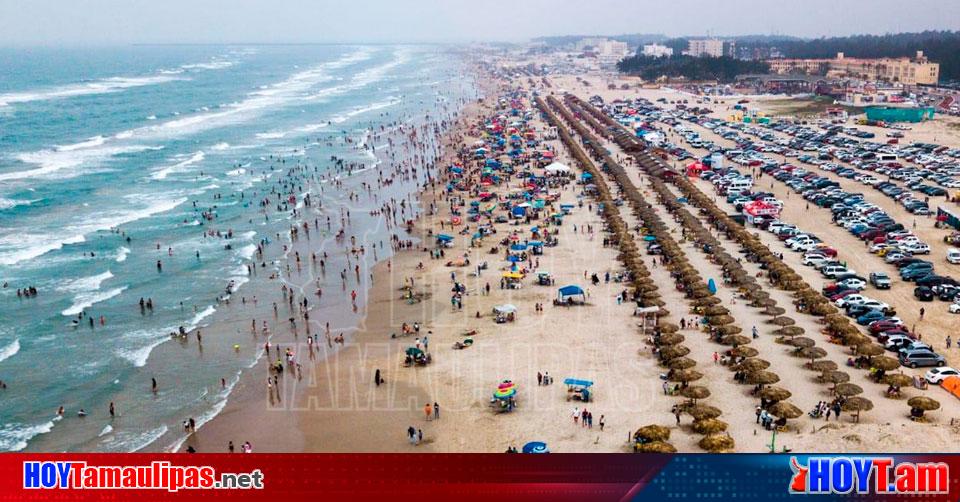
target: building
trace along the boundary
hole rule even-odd
[[[720,57],[724,55],[724,41],[717,39],[690,39],[688,42],[688,48],[683,54],[696,57]]]
[[[880,81],[907,85],[928,84],[937,84],[939,77],[939,64],[929,61],[924,55],[922,51],[918,51],[915,57],[865,59],[861,58],[847,58],[842,52],[832,59],[767,59],[772,73],[785,74],[805,74],[826,75],[833,78],[847,78],[871,81]]]
[[[595,56],[601,65],[614,65],[619,61],[630,54],[630,47],[627,43],[609,39],[597,37],[581,38],[575,45],[575,50],[581,52]]]
[[[673,49],[669,47],[663,45],[657,44],[648,44],[643,46],[642,51],[642,55],[650,57],[669,57],[673,55]]]

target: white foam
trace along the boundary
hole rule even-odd
[[[102,145],[106,142],[106,137],[99,135],[85,141],[73,144],[55,147],[55,150],[60,151],[73,151],[81,149],[94,147]]]
[[[253,256],[257,249],[257,245],[250,244],[243,247],[239,250],[239,256],[245,260],[249,260]]]
[[[208,306],[203,310],[195,314],[191,321],[189,325],[189,329],[191,330],[197,327],[202,320],[212,314],[217,310],[212,306]]]
[[[16,199],[11,199],[0,197],[0,210],[11,209],[20,206],[25,206],[31,204],[36,201]]]
[[[29,440],[38,435],[50,432],[54,426],[54,421],[48,421],[43,423],[31,425],[19,424],[4,424],[0,429],[0,451],[19,451],[25,449]]]
[[[214,60],[208,63],[204,63],[186,64],[179,67],[185,70],[215,70],[228,68],[234,66],[234,61],[218,60]]]
[[[74,97],[118,92],[130,88],[153,85],[174,81],[183,79],[170,75],[154,75],[156,76],[133,77],[113,77],[85,83],[73,84],[30,91],[24,91],[12,93],[0,94],[0,107],[8,106],[14,104],[69,98]]]
[[[73,300],[73,305],[60,313],[64,316],[73,316],[98,303],[108,300],[117,296],[127,289],[127,286],[123,286],[100,292],[90,292],[80,293],[75,296]]]
[[[108,424],[101,431],[98,435],[98,437],[101,437],[112,432],[114,430],[112,426]]]
[[[198,151],[186,159],[156,171],[150,177],[155,180],[164,180],[168,175],[180,172],[184,170],[188,167],[204,160],[205,156],[204,151]]]
[[[122,246],[118,249],[117,253],[116,262],[124,262],[127,258],[130,252],[130,249]]]
[[[16,338],[9,344],[1,348],[0,349],[0,362],[1,362],[15,355],[20,351],[20,347],[19,338]]]
[[[64,222],[57,233],[49,233],[32,234],[19,231],[12,231],[0,237],[0,265],[12,265],[41,256],[51,251],[60,249],[65,245],[85,242],[84,235],[117,227],[141,219],[172,210],[186,201],[187,197],[176,197],[169,194],[133,194],[123,197],[140,207],[136,209],[117,209],[110,211],[102,211],[85,220],[74,223]]]
[[[231,176],[240,176],[246,173],[246,170],[242,168],[239,168],[234,170],[228,171],[224,175]]]
[[[170,339],[170,332],[176,331],[176,328],[167,328],[160,331],[152,331],[139,330],[123,335],[117,343],[118,345],[128,343],[131,345],[137,345],[143,341],[147,341],[147,345],[139,346],[134,348],[126,347],[122,347],[115,350],[114,354],[130,362],[136,367],[143,367],[146,363],[153,349],[163,343]]]
[[[0,265],[11,265],[40,256],[49,252],[60,249],[65,245],[74,244],[85,242],[84,235],[76,235],[65,238],[43,234],[30,234],[16,233],[6,236],[0,237],[0,249],[13,248],[9,251],[0,252]]]
[[[29,170],[0,173],[0,181],[5,181],[55,177],[61,179],[74,177],[84,173],[80,170],[74,169],[86,164],[99,163],[111,157],[124,154],[135,153],[152,150],[161,150],[163,146],[133,145],[117,145],[107,146],[105,139],[87,147],[78,147],[83,143],[24,153],[16,155],[16,159],[22,162],[39,166]],[[69,169],[74,170],[64,172]]]
[[[115,452],[130,453],[138,451],[148,446],[164,435],[168,430],[167,425],[160,425],[159,427],[147,430],[143,430],[136,428],[132,431],[117,431],[105,438],[96,450],[102,452]],[[113,432],[112,427],[109,432]]]
[[[225,142],[220,142],[211,147],[212,150],[219,151],[228,150],[226,149],[230,148],[230,144]]]
[[[109,270],[97,275],[70,280],[65,281],[55,288],[57,291],[73,293],[94,291],[99,289],[102,282],[113,277],[113,275]]]

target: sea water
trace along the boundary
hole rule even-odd
[[[473,92],[459,57],[445,47],[336,45],[332,46],[146,46],[87,49],[0,49],[0,283],[0,379],[8,384],[0,393],[0,450],[85,451],[129,451],[167,448],[180,443],[185,416],[205,422],[222,409],[242,371],[256,364],[260,354],[249,334],[249,322],[219,305],[231,280],[236,287],[232,303],[270,272],[264,269],[251,278],[246,269],[259,241],[286,234],[291,221],[279,217],[266,221],[235,195],[269,189],[290,165],[301,162],[322,172],[333,169],[331,155],[374,165],[382,160],[343,140],[348,137],[361,143],[369,129],[403,119],[411,124]],[[215,324],[236,325],[232,335],[204,341],[204,350],[169,336],[171,331]],[[372,238],[386,238],[386,229],[357,210],[356,225],[369,225]],[[213,193],[222,194],[214,220],[205,220],[198,208],[209,208]],[[212,227],[233,232],[231,242],[203,236]],[[38,296],[18,298],[17,289],[34,286]],[[138,299],[151,298],[155,309],[143,314]],[[120,415],[111,419],[106,410],[115,401]],[[161,391],[150,393],[150,378],[157,378]],[[330,191],[323,197],[343,201],[343,197]],[[64,418],[55,414],[61,404],[67,409]]]

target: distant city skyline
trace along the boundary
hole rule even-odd
[[[522,41],[539,36],[659,33],[669,36],[727,36],[769,34],[812,37],[960,29],[960,2],[937,0],[809,0],[772,3],[768,0],[737,0],[730,2],[691,0],[594,0],[590,2],[567,0],[491,0],[475,3],[435,0],[371,0],[349,3],[326,0],[163,0],[81,0],[70,2],[51,0],[0,0],[0,45],[92,45],[146,43],[302,43]]]

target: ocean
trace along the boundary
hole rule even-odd
[[[173,449],[183,441],[182,421],[189,416],[204,424],[223,408],[242,371],[256,364],[261,355],[249,333],[249,318],[269,308],[263,304],[249,316],[223,306],[223,300],[249,294],[279,264],[272,262],[251,277],[247,268],[259,244],[281,240],[290,228],[290,216],[263,218],[253,197],[273,190],[289,168],[301,165],[316,173],[333,172],[335,158],[371,167],[400,160],[386,157],[386,145],[365,145],[371,130],[438,117],[475,93],[459,53],[443,46],[305,45],[301,46],[144,46],[73,49],[0,49],[0,297],[0,378],[8,387],[0,392],[0,451],[128,451]],[[357,206],[354,227],[363,225],[368,243],[389,236],[387,229]],[[169,336],[172,330],[231,326],[198,344]],[[340,208],[351,205],[341,194],[331,190],[313,195]],[[402,199],[414,188],[396,186],[390,195]],[[150,298],[155,308],[143,312],[139,299]],[[118,418],[106,414],[111,401],[117,404]],[[150,391],[151,377],[160,382],[157,394]],[[358,321],[349,315],[337,320],[340,324]],[[32,286],[37,295],[17,295]]]

